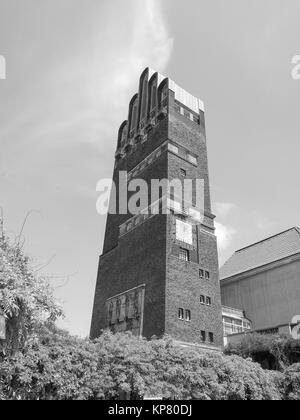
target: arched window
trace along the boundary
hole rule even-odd
[[[139,96],[140,100],[139,109],[139,119],[140,127],[143,128],[145,124],[147,116],[148,95],[148,87],[149,69],[146,69],[143,73],[140,79],[140,83]]]
[[[132,130],[135,130],[137,126],[138,109],[138,105],[137,100],[135,104],[134,102],[132,113],[131,126]]]
[[[128,120],[130,124],[129,129],[129,138],[132,138],[136,132],[137,127],[138,115],[138,94],[136,94],[132,99],[130,103],[129,110],[129,116]]]
[[[158,75],[156,72],[152,77],[149,82],[149,96],[148,105],[149,115],[151,119],[155,114],[157,106],[157,91],[158,79]]]
[[[118,137],[118,149],[119,149],[125,146],[127,139],[127,134],[128,122],[126,121],[124,121],[120,127]]]
[[[160,85],[158,89],[158,102],[159,108],[164,107],[168,105],[168,79],[165,79]]]
[[[151,91],[151,109],[155,109],[156,107],[156,94],[157,86],[155,85],[153,85]]]

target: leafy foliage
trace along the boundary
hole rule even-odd
[[[226,349],[225,353],[229,355],[238,355],[244,358],[252,358],[254,361],[262,363],[267,360],[271,368],[282,371],[292,364],[300,361],[300,340],[295,340],[290,337],[282,335],[273,335],[251,334],[247,334],[240,342],[233,344],[229,344]]]
[[[166,399],[239,400],[275,400],[281,397],[271,373],[263,370],[259,365],[235,356],[227,357],[220,354],[204,354],[200,352],[179,347],[168,338],[160,340],[147,341],[133,336],[129,333],[114,335],[107,332],[94,342],[73,337],[52,328],[41,332],[40,336],[31,342],[23,353],[18,353],[4,361],[0,366],[0,376],[6,397],[10,399],[35,400],[77,400],[118,399],[121,392],[129,392],[134,399],[142,398],[146,395]]]
[[[136,337],[129,333],[115,335],[109,332],[104,332],[99,339],[94,341],[80,339],[56,328],[54,322],[63,313],[54,298],[52,289],[44,279],[36,275],[18,243],[13,244],[4,235],[0,240],[0,311],[5,315],[7,322],[8,346],[0,359],[0,400],[84,400],[119,399],[121,393],[129,393],[132,399],[138,399],[147,396],[158,397],[162,399],[237,400],[276,400],[281,399],[296,400],[300,399],[300,364],[285,368],[291,359],[291,354],[296,354],[300,344],[259,336],[227,349],[228,355],[204,353],[192,348],[184,348],[177,345],[169,338],[149,341]],[[270,354],[280,362],[283,373],[266,371],[248,358],[258,354]]]
[[[300,363],[293,365],[286,369],[284,373],[284,379],[283,386],[281,386],[281,389],[283,389],[283,396],[285,400],[300,400]]]
[[[23,252],[19,243],[13,243],[3,234],[0,239],[0,311],[5,317],[7,321],[7,350],[15,351],[24,345],[28,336],[41,324],[46,321],[54,321],[63,314],[59,305],[55,301],[52,288],[46,280],[36,275],[30,265],[29,259]]]

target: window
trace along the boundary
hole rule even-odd
[[[191,311],[190,310],[186,310],[185,313],[185,320],[187,321],[191,321]]]
[[[200,304],[203,304],[204,306],[205,302],[205,296],[204,295],[200,295]]]
[[[246,329],[251,329],[251,325],[250,322],[246,321],[243,321],[243,328]]]
[[[178,318],[181,320],[185,319],[184,318],[184,309],[183,308],[179,308],[178,313]]]
[[[151,95],[151,108],[150,106],[151,110],[152,110],[156,108],[156,85],[154,85],[152,86]]]
[[[182,177],[186,177],[187,175],[187,173],[185,169],[181,168],[180,170],[180,174]]]
[[[155,157],[156,159],[160,157],[162,153],[161,149],[160,149],[155,153]]]
[[[175,108],[176,112],[180,113],[180,107],[176,102],[175,104]]]
[[[164,100],[162,99],[167,98],[168,94],[168,88],[166,84],[163,88],[162,92],[161,93],[161,99]]]
[[[210,297],[206,297],[206,304],[207,306],[211,306],[212,304],[212,299]]]
[[[199,277],[200,279],[204,279],[204,271],[205,270],[201,269],[199,271]]]
[[[214,334],[210,332],[209,335],[209,341],[210,343],[214,343]]]
[[[197,165],[197,158],[189,154],[188,153],[187,158],[192,164]]]
[[[226,317],[223,317],[223,323],[225,334],[227,335],[244,332],[248,328],[245,328],[244,323],[241,319],[232,318],[228,317],[224,316]],[[251,326],[249,323],[250,328],[251,330]]]
[[[131,137],[134,133],[137,125],[138,112],[138,108],[137,99],[136,99],[132,109],[131,126],[131,133],[130,131]]]
[[[193,245],[193,226],[189,223],[184,222],[178,219],[176,221],[176,240],[186,243],[190,245]]]
[[[198,124],[200,124],[200,120],[199,117],[195,116],[194,114],[193,116],[193,121]]]
[[[206,271],[205,272],[205,280],[210,280],[210,272]]]
[[[182,249],[182,247],[179,251],[179,259],[187,262],[189,261],[189,251],[185,249]]]
[[[206,342],[206,332],[205,331],[201,331],[201,340],[203,343]]]
[[[177,148],[175,145],[174,145],[170,143],[168,145],[168,150],[176,154],[180,153],[179,152],[178,146]]]
[[[120,226],[120,236],[125,234],[126,232],[126,226],[127,228],[126,224],[124,224]]]

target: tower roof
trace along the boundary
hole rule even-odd
[[[200,99],[189,93],[184,89],[180,87],[177,83],[175,83],[172,79],[168,78],[169,84],[169,89],[173,91],[175,94],[175,99],[190,109],[199,114],[199,110],[203,111],[204,113],[205,109],[204,104]],[[149,70],[149,80],[156,73],[155,70],[154,70],[150,68],[146,68],[142,74],[144,74],[146,70]],[[158,82],[159,84],[164,80],[167,78],[163,75],[157,72],[158,76]]]
[[[223,266],[220,271],[220,276],[221,280],[231,277],[268,264],[300,253],[300,229],[296,227],[290,229],[243,248],[235,252]]]

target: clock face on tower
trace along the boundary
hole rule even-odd
[[[193,245],[193,228],[191,224],[180,220],[176,220],[176,240],[184,242],[190,245]]]

